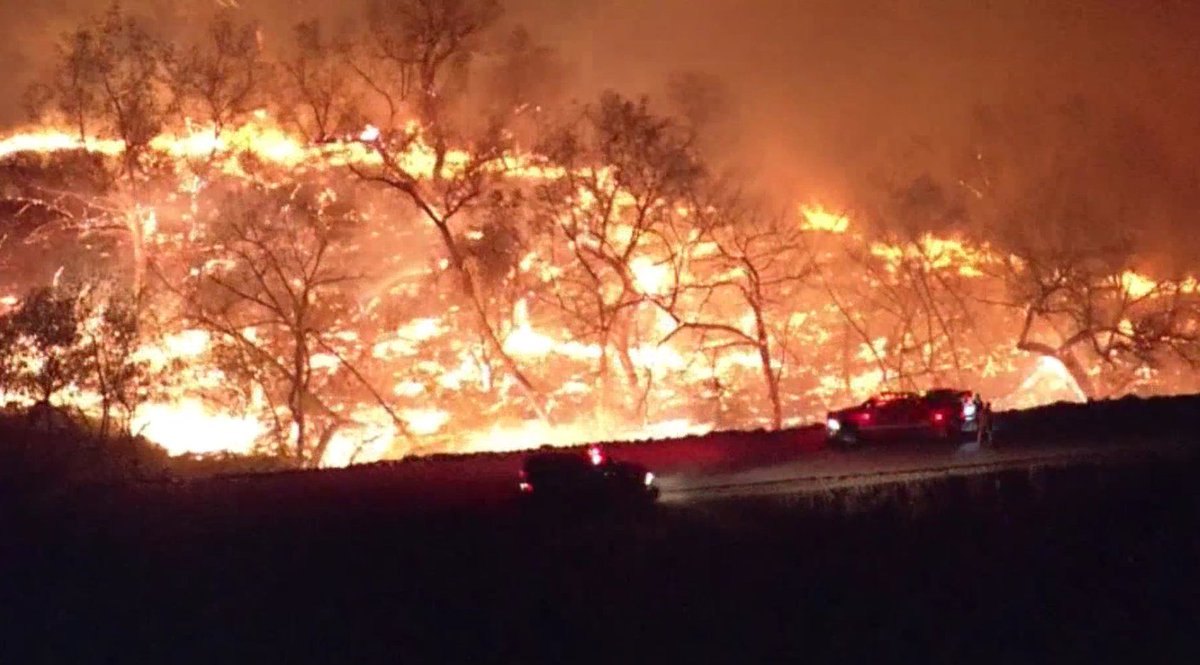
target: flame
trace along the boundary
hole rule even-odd
[[[172,455],[230,452],[244,454],[252,452],[256,443],[265,431],[264,426],[253,418],[236,416],[215,411],[198,399],[182,398],[172,403],[156,403],[143,405],[132,420],[132,429],[166,449]]]
[[[589,407],[567,424],[500,416],[489,426],[462,432],[463,407],[449,407],[437,399],[476,387],[482,392],[505,394],[507,377],[497,374],[477,343],[466,342],[432,356],[427,351],[458,331],[451,313],[417,316],[361,340],[371,358],[407,371],[380,388],[404,405],[395,410],[413,436],[475,451],[508,451],[547,443],[573,445],[602,440],[627,440],[697,434],[713,429],[708,416],[690,412],[697,387],[720,384],[727,391],[745,393],[746,377],[761,377],[762,359],[755,348],[709,340],[701,347],[683,337],[660,345],[678,323],[650,305],[690,275],[677,274],[674,258],[641,246],[627,267],[642,298],[629,312],[637,333],[624,349],[634,372],[654,377],[646,393],[666,404],[659,413],[638,419]],[[395,134],[371,125],[342,139],[316,145],[293,135],[262,111],[247,122],[220,130],[202,123],[185,123],[180,131],[155,137],[148,149],[179,163],[179,193],[194,203],[206,185],[199,169],[187,170],[187,163],[199,159],[227,175],[246,177],[242,158],[247,156],[297,172],[328,172],[344,165],[379,165],[379,148],[396,139],[406,147],[398,162],[417,178],[431,178],[439,160],[414,123]],[[204,330],[170,330],[158,341],[138,350],[139,357],[160,368],[181,360],[188,368],[169,398],[142,406],[134,416],[134,428],[172,453],[251,452],[269,431],[266,424],[248,413],[267,413],[258,394],[243,415],[208,402],[206,395],[227,380],[208,358],[213,339]],[[808,401],[788,414],[789,422],[820,413],[830,402],[877,391],[895,377],[876,365],[910,352],[931,353],[932,343],[888,331],[870,330],[843,347],[829,302],[792,294],[782,300],[784,332],[814,366],[795,371],[796,358],[776,359],[769,369],[791,379],[789,398]],[[895,274],[907,265],[985,282],[993,265],[1007,260],[992,247],[928,233],[908,243],[871,242],[852,232],[850,215],[817,204],[798,205],[800,230],[829,235],[833,242],[858,243]],[[591,338],[575,338],[561,330],[538,325],[530,309],[540,302],[529,296],[516,298],[509,327],[500,334],[503,350],[527,366],[552,373],[550,399],[588,403],[599,383],[577,367],[594,367],[605,351]],[[337,407],[348,423],[334,434],[321,465],[334,466],[404,454],[408,444],[397,433],[391,413],[349,400]],[[82,139],[68,131],[35,128],[0,138],[0,159],[19,153],[45,154],[81,150],[114,157],[126,150],[122,142],[94,137]],[[1008,400],[1011,404],[1032,405],[1067,395],[1083,400],[1083,392],[1059,360],[1041,357]],[[535,181],[564,176],[564,169],[545,166],[539,156],[515,152],[493,166],[513,178]],[[571,268],[535,247],[520,257],[517,269],[535,282],[555,282]],[[135,207],[130,222],[153,242],[170,231],[169,216],[149,203]],[[617,187],[613,169],[600,167],[583,173],[593,185],[612,192],[617,214],[638,202]],[[1119,275],[1120,288],[1132,298],[1152,296],[1161,283],[1130,269]],[[582,234],[571,241],[596,246],[606,241],[619,246],[632,242],[634,228],[618,221],[602,231],[606,238]],[[988,357],[966,370],[983,379],[1020,373],[1013,359]],[[718,302],[731,328],[753,339],[754,319],[741,303]],[[718,243],[692,235],[688,260],[697,264],[720,253]],[[601,203],[591,191],[581,189],[568,197],[577,210],[587,212]],[[450,150],[443,165],[449,174],[464,169],[470,159],[466,151]],[[319,354],[313,364],[327,374],[340,365],[334,354]],[[661,209],[688,221],[695,211],[671,202]],[[94,409],[96,397],[75,389],[71,399]],[[1196,278],[1177,282],[1181,293],[1200,293]],[[830,367],[843,353],[853,368],[840,375]],[[384,286],[363,300],[373,306],[386,301]],[[408,268],[392,277],[426,278],[427,271]],[[227,268],[215,260],[196,269],[201,275]],[[741,422],[747,426],[762,424],[752,414]],[[12,296],[0,300],[5,308],[19,304]],[[1124,319],[1118,328],[1127,332],[1134,324]],[[451,263],[443,257],[437,264],[446,271]],[[745,275],[728,272],[735,282]]]
[[[1036,362],[1034,368],[1013,393],[995,401],[996,408],[1005,409],[1030,408],[1058,401],[1066,401],[1087,402],[1087,395],[1060,359],[1041,355]]]
[[[446,411],[439,409],[408,409],[401,413],[402,418],[407,422],[409,429],[412,434],[420,436],[433,434],[438,432],[450,421],[451,415]]]
[[[801,228],[808,231],[826,232],[836,234],[844,234],[849,230],[850,221],[847,216],[829,211],[819,205],[805,205],[800,207],[800,212],[802,217]]]
[[[895,273],[907,261],[919,262],[925,270],[934,271],[952,269],[964,277],[983,277],[987,266],[995,263],[999,258],[988,246],[974,247],[959,239],[938,237],[931,234],[924,234],[913,243],[901,245],[892,245],[879,242],[872,243],[870,247],[871,254],[883,259],[888,270]]]
[[[1127,294],[1133,298],[1142,298],[1154,292],[1158,287],[1157,282],[1146,276],[1127,270],[1120,275],[1120,279],[1121,285]]]
[[[642,293],[649,295],[659,295],[665,292],[671,270],[669,265],[655,263],[653,259],[640,255],[631,261],[630,268],[634,276],[637,287]]]
[[[505,351],[517,356],[531,358],[543,357],[553,354],[584,360],[599,358],[602,354],[601,349],[593,344],[585,344],[575,341],[562,341],[537,330],[530,324],[527,299],[520,299],[514,307],[514,328],[504,341]]]
[[[17,133],[0,140],[0,158],[5,158],[18,153],[39,153],[43,154],[67,151],[85,150],[89,152],[112,156],[123,154],[125,147],[124,142],[116,140],[103,140],[92,138],[84,140],[77,135],[53,129],[36,129],[25,132]]]

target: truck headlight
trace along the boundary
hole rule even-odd
[[[841,424],[838,419],[834,418],[829,418],[826,424],[828,432],[838,432],[841,428]]]
[[[646,472],[644,478],[644,484],[647,488],[653,484],[655,476],[652,472]]]

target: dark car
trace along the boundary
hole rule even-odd
[[[568,502],[603,503],[628,501],[652,502],[658,498],[659,490],[653,473],[637,463],[614,461],[598,446],[591,446],[584,452],[543,450],[530,455],[525,459],[519,474],[518,490],[530,501],[561,503]]]
[[[975,434],[978,428],[982,402],[978,394],[970,390],[936,389],[924,393],[904,392],[888,392],[877,395],[858,406],[828,413],[826,423],[827,438],[832,442],[845,445],[853,445],[869,440],[877,440],[892,437],[926,437],[942,440],[958,440]]]

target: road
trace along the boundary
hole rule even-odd
[[[1001,446],[995,450],[927,441],[878,442],[855,450],[841,450],[826,448],[824,430],[819,424],[776,432],[722,432],[670,440],[606,445],[612,459],[641,463],[658,476],[664,503],[698,502],[737,496],[815,492],[952,475],[982,474],[1012,469],[1119,463],[1165,455],[1183,455],[1193,448],[1191,434],[1200,430],[1200,396],[1179,396],[1050,406],[998,415]],[[309,509],[335,512],[365,505],[381,510],[422,511],[450,508],[468,511],[503,504],[514,497],[517,473],[527,452],[414,459],[356,467],[201,481],[187,484],[183,492],[201,505],[226,502],[232,510],[244,510],[247,505],[293,504],[298,512]]]
[[[1032,445],[1008,445],[999,449],[981,449],[974,442],[956,447],[917,441],[897,441],[854,450],[821,449],[791,460],[733,472],[664,474],[660,479],[664,502],[680,503],[729,497],[779,494],[801,494],[853,487],[902,482],[940,477],[985,474],[1003,470],[1071,466],[1081,464],[1110,464],[1164,456],[1172,457],[1185,454],[1187,446],[1156,441],[1129,442],[1117,445],[1074,442]]]

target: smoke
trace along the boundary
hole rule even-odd
[[[674,74],[696,71],[722,80],[726,98],[712,133],[722,139],[716,153],[786,199],[817,198],[833,205],[850,205],[866,174],[893,160],[898,145],[962,145],[974,107],[1004,101],[1036,109],[1072,94],[1140,119],[1155,143],[1164,147],[1155,164],[1185,191],[1197,185],[1192,159],[1200,144],[1200,6],[1184,1],[1045,3],[1012,0],[966,3],[953,0],[840,1],[836,0],[707,0],[578,0],[507,0],[506,24],[527,26],[535,38],[555,49],[568,69],[564,98],[591,99],[604,88],[662,98]],[[19,91],[37,78],[53,59],[56,38],[88,15],[103,10],[108,0],[55,0],[33,3],[4,0],[0,7],[0,78],[9,94],[0,101],[0,126],[22,122]],[[334,3],[311,0],[126,0],[125,6],[146,15],[171,35],[194,28],[203,14],[227,10],[261,22],[268,44],[284,43],[296,21],[316,15],[335,25],[356,20],[361,2]]]

